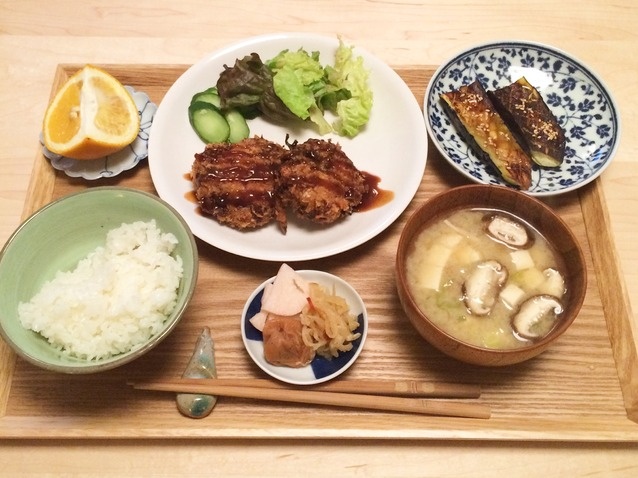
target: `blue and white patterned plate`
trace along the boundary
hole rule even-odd
[[[78,160],[70,158],[51,152],[44,146],[41,134],[40,139],[44,156],[49,159],[54,168],[65,172],[69,177],[81,177],[88,180],[113,177],[134,167],[148,155],[148,149],[149,133],[157,107],[149,98],[147,94],[137,91],[130,86],[125,86],[135,101],[140,117],[140,130],[136,139],[124,149],[108,156],[92,160]]]
[[[261,310],[261,301],[265,285],[274,281],[275,277],[266,280],[252,293],[246,303],[242,314],[241,325],[242,338],[247,351],[252,360],[266,373],[272,377],[287,383],[298,385],[313,385],[333,379],[344,372],[356,361],[362,350],[367,335],[368,325],[366,308],[361,298],[354,288],[341,278],[322,271],[312,270],[299,270],[298,274],[308,281],[317,283],[329,290],[334,287],[335,294],[345,299],[352,314],[358,317],[359,327],[355,332],[361,333],[360,337],[353,342],[353,348],[349,351],[340,353],[338,357],[329,360],[317,355],[308,366],[297,368],[272,365],[264,359],[263,334],[251,324],[250,319]]]
[[[597,178],[610,163],[619,144],[620,122],[615,103],[606,87],[592,71],[570,55],[542,44],[519,41],[506,41],[479,45],[455,55],[452,59],[437,69],[426,90],[424,112],[428,132],[440,153],[460,172],[475,182],[487,184],[507,185],[494,166],[478,158],[458,134],[441,104],[440,95],[478,79],[488,91],[508,85],[523,76],[538,90],[566,132],[566,148],[564,161],[559,168],[541,168],[534,166],[529,194],[537,196],[556,195],[577,189]]]

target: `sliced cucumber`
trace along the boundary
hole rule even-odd
[[[207,102],[213,105],[219,109],[221,106],[221,100],[216,87],[212,87],[201,92],[197,93],[193,96],[191,100],[191,104],[197,101]]]
[[[219,109],[210,103],[202,101],[193,101],[188,109],[189,120],[193,128],[199,137],[206,143],[220,143],[228,140],[230,133],[230,126],[224,115]]]
[[[250,133],[248,125],[244,116],[237,110],[221,111],[221,100],[216,87],[212,87],[197,93],[192,97],[188,112],[190,122],[195,131],[202,140],[208,143],[228,142],[235,143],[247,138]]]
[[[250,131],[247,123],[242,114],[238,111],[233,109],[223,113],[230,129],[229,135],[227,141],[231,143],[236,143],[249,137]]]

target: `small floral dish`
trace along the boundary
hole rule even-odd
[[[242,315],[241,324],[241,333],[246,350],[254,362],[266,373],[272,377],[287,383],[295,385],[312,385],[328,381],[342,374],[354,363],[361,353],[367,335],[368,325],[366,308],[361,298],[354,288],[342,279],[326,272],[311,270],[296,271],[305,279],[310,282],[315,282],[330,290],[334,287],[335,294],[345,299],[352,314],[358,318],[359,326],[354,332],[362,335],[352,342],[353,346],[349,352],[341,352],[338,357],[329,360],[317,354],[310,364],[299,368],[272,365],[264,359],[264,349],[262,333],[252,325],[250,319],[260,311],[262,297],[266,284],[274,282],[275,277],[270,278],[257,287],[246,302]]]
[[[55,169],[63,171],[70,177],[79,177],[90,180],[113,177],[124,171],[130,170],[147,157],[149,134],[157,106],[149,98],[147,94],[137,91],[130,86],[125,86],[133,98],[140,114],[140,130],[136,139],[130,145],[114,154],[92,160],[78,160],[62,156],[48,150],[44,145],[41,134],[40,139],[44,156],[50,160],[51,164]]]
[[[488,91],[508,85],[523,76],[538,90],[566,132],[565,159],[558,168],[541,168],[534,166],[531,186],[527,193],[536,196],[550,196],[574,190],[592,181],[599,176],[610,163],[618,147],[620,131],[620,120],[615,102],[602,81],[588,68],[569,54],[541,44],[519,41],[505,41],[478,45],[460,53],[437,69],[427,88],[424,109],[427,129],[436,147],[452,166],[473,181],[486,184],[507,185],[493,166],[478,158],[459,135],[442,106],[440,97],[442,93],[457,89],[478,79]]]

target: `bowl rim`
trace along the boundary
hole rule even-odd
[[[418,312],[425,323],[447,339],[482,354],[504,357],[528,353],[539,350],[543,350],[551,343],[562,335],[570,327],[577,317],[585,298],[588,280],[587,266],[582,248],[575,235],[566,222],[547,205],[538,198],[505,186],[479,183],[463,185],[451,188],[436,194],[420,205],[407,220],[402,232],[398,243],[395,264],[395,271],[397,279],[397,287],[402,288],[411,308]],[[460,339],[444,330],[435,323],[419,308],[407,286],[404,267],[407,256],[409,241],[415,236],[408,237],[405,232],[409,223],[417,217],[418,213],[429,205],[431,201],[450,196],[463,190],[470,191],[481,191],[498,190],[529,203],[534,203],[547,212],[559,224],[575,247],[573,249],[576,253],[577,261],[580,265],[579,271],[583,276],[583,290],[574,299],[575,312],[562,321],[540,340],[521,347],[506,349],[494,349],[470,343]],[[471,202],[457,204],[447,210],[445,214],[464,208],[472,207]],[[425,224],[435,221],[444,215],[440,213],[429,219]],[[526,219],[523,219],[534,227],[538,229],[536,225]],[[478,200],[476,206],[480,208]]]
[[[155,201],[169,211],[183,229],[188,240],[189,256],[193,262],[192,273],[189,279],[190,286],[185,290],[185,294],[171,313],[170,317],[174,317],[168,326],[153,336],[144,344],[127,352],[103,359],[104,361],[91,362],[78,359],[78,363],[60,364],[54,364],[26,352],[5,331],[2,322],[0,322],[0,336],[19,357],[32,364],[46,370],[68,374],[87,374],[106,371],[116,368],[133,361],[146,353],[161,343],[176,327],[190,303],[195,291],[199,272],[198,267],[199,255],[195,239],[189,226],[180,214],[169,204],[154,194],[133,188],[117,186],[97,186],[70,193],[51,201],[28,215],[17,227],[0,250],[0,263],[10,248],[20,237],[25,228],[43,213],[69,200],[85,195],[110,192],[141,196],[151,201]]]

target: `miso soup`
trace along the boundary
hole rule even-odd
[[[406,261],[406,273],[409,289],[417,305],[439,328],[463,341],[477,346],[494,349],[510,349],[528,345],[548,334],[559,321],[563,312],[562,306],[569,291],[565,279],[564,264],[549,242],[531,225],[505,211],[475,208],[458,210],[426,227],[418,234]]]

